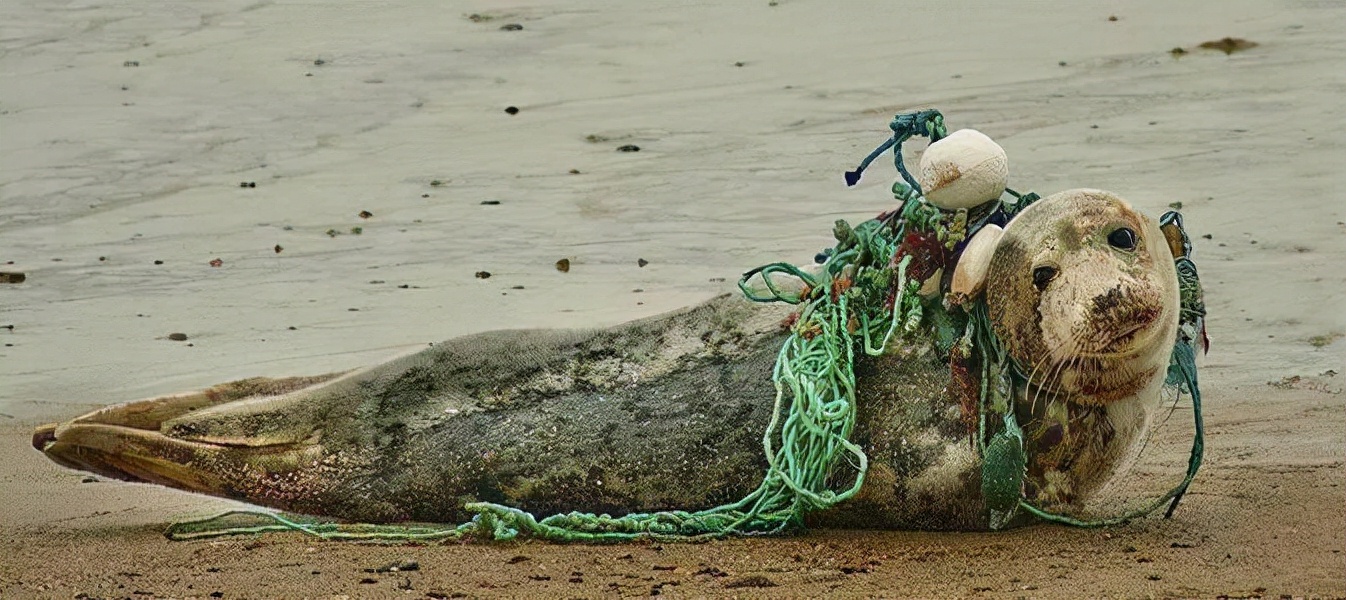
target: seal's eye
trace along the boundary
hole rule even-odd
[[[1042,266],[1033,270],[1033,284],[1039,291],[1043,291],[1047,286],[1056,276],[1058,272],[1055,268],[1047,266]]]
[[[1109,234],[1108,238],[1108,242],[1112,247],[1124,250],[1134,250],[1137,241],[1135,232],[1131,228],[1122,227]]]

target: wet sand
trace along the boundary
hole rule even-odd
[[[221,597],[684,596],[1155,597],[1346,596],[1346,397],[1341,392],[1346,369],[1346,204],[1341,203],[1346,9],[1331,3],[1230,2],[1199,11],[1152,0],[1100,9],[1062,1],[958,11],[796,1],[673,8],[592,0],[566,3],[383,6],[224,2],[199,8],[146,3],[106,6],[11,2],[0,11],[0,271],[24,272],[25,282],[0,287],[0,597]],[[535,543],[394,547],[314,542],[294,535],[171,543],[158,533],[172,520],[207,515],[234,504],[150,486],[93,480],[51,464],[28,445],[31,427],[106,404],[193,389],[241,377],[315,374],[362,366],[450,337],[489,329],[607,325],[684,306],[730,290],[738,272],[775,260],[805,261],[827,244],[833,219],[862,220],[890,206],[891,166],[874,170],[856,189],[844,189],[840,176],[885,137],[892,112],[940,108],[953,128],[980,128],[1007,148],[1013,188],[1046,194],[1073,187],[1108,188],[1153,215],[1181,202],[1207,292],[1213,348],[1202,369],[1208,427],[1206,466],[1174,518],[1090,531],[1044,526],[993,534],[815,531],[800,537],[690,545],[559,546]],[[1179,430],[1163,430],[1171,439],[1153,459],[1179,473],[1186,457]],[[1233,54],[1198,47],[1228,35],[1258,43]],[[366,573],[397,560],[416,561],[415,572]]]

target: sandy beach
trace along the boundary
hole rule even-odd
[[[1346,597],[1346,200],[1346,174],[1346,4],[1323,2],[978,3],[978,7],[802,0],[735,2],[363,2],[65,3],[13,0],[0,6],[0,272],[25,274],[25,281],[0,286],[0,598],[364,598],[699,596],[778,597]],[[802,536],[683,545],[562,546],[531,542],[477,545],[384,546],[318,542],[291,535],[172,543],[161,536],[165,524],[239,505],[148,485],[108,481],[61,469],[30,447],[32,428],[102,406],[254,376],[311,375],[365,366],[459,335],[501,328],[603,326],[669,311],[730,291],[739,273],[768,261],[806,261],[828,244],[833,220],[861,221],[891,207],[892,166],[880,164],[854,189],[841,176],[886,137],[893,113],[938,107],[952,128],[974,127],[996,139],[1009,153],[1012,188],[1046,194],[1079,186],[1111,190],[1152,215],[1181,206],[1205,287],[1212,347],[1201,372],[1207,417],[1206,464],[1176,516],[1095,531],[1040,525],[1004,533],[968,534],[816,530]],[[1187,460],[1182,428],[1166,428],[1150,460],[1180,473]],[[1227,36],[1257,44],[1228,54],[1199,46]],[[416,570],[379,571],[395,561],[415,561]]]

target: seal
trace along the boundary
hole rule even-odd
[[[457,522],[472,516],[462,506],[473,501],[497,502],[541,514],[575,511],[614,513],[704,509],[739,499],[757,486],[767,466],[761,439],[773,415],[775,359],[787,336],[789,309],[723,296],[694,307],[605,329],[497,331],[458,338],[362,371],[303,378],[242,380],[197,392],[117,405],[35,430],[32,444],[57,464],[127,481],[154,483],[285,510],[363,522]],[[1029,435],[1027,493],[1045,505],[1083,501],[1126,461],[1129,451],[1148,425],[1174,340],[1177,314],[1176,275],[1159,226],[1110,193],[1079,189],[1040,200],[1010,221],[997,243],[978,246],[992,254],[988,267],[979,271],[992,319],[1024,383],[1013,390],[1015,410]],[[904,339],[881,356],[855,356],[857,424],[850,437],[869,457],[869,474],[859,494],[833,509],[809,517],[814,525],[917,529],[983,529],[989,526],[981,489],[981,460],[970,441],[964,409],[950,386],[950,360],[927,335]]]
[[[1178,325],[1180,298],[1174,256],[1158,223],[1109,192],[1081,189],[1059,193],[1024,210],[1010,222],[995,249],[986,280],[987,303],[995,331],[1025,379],[1015,411],[1029,441],[1029,497],[1048,504],[1072,503],[1088,497],[1118,469],[1148,426],[1163,385]]]

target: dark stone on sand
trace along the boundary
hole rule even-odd
[[[509,106],[505,108],[505,112],[510,115],[515,115],[519,113],[519,108],[513,106]]]
[[[166,338],[172,341],[186,341],[189,337],[184,333],[177,332],[179,333],[170,333]]]
[[[641,147],[631,144],[619,146],[616,151],[623,152],[639,152]]]
[[[485,200],[480,202],[481,205],[500,205],[502,201],[496,200]]]
[[[491,273],[487,271],[479,271],[475,273],[475,277],[479,279],[486,279],[491,277]]]
[[[499,30],[508,31],[519,31],[524,29],[523,25],[516,23],[510,23],[501,26]]]
[[[26,279],[26,275],[24,272],[8,271],[6,272],[0,272],[0,283],[7,283],[14,284],[23,283]]]
[[[637,265],[642,268],[649,264],[647,260],[642,258],[638,258]]]
[[[564,273],[569,272],[571,264],[570,260],[567,258],[563,258],[555,262],[555,268],[559,271]]]
[[[529,556],[517,555],[507,560],[507,564],[515,564],[531,560]]]
[[[1226,37],[1219,40],[1208,41],[1200,44],[1201,48],[1221,51],[1228,55],[1238,51],[1250,49],[1258,46],[1258,43],[1241,38]]]
[[[365,219],[371,218],[374,214],[366,210],[362,210],[358,215],[360,218]]]
[[[764,576],[756,575],[739,578],[726,582],[723,587],[730,588],[749,588],[754,587],[758,588],[773,587],[779,585]]]

